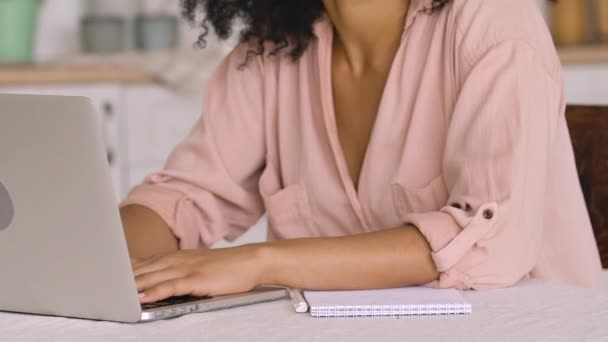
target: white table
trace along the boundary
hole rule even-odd
[[[473,314],[468,316],[449,316],[390,318],[314,319],[305,314],[295,314],[290,308],[290,302],[282,301],[216,312],[190,315],[175,319],[145,324],[123,324],[0,313],[0,341],[67,341],[143,341],[147,342],[188,341],[279,341],[283,342],[300,341],[354,341],[369,342],[392,341],[608,341],[608,291],[601,293],[561,285],[531,280],[526,280],[514,288],[489,291],[467,292],[466,296],[473,305]]]

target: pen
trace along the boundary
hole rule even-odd
[[[302,292],[298,289],[290,289],[292,288],[288,289],[289,295],[292,302],[293,307],[296,313],[304,313],[308,312],[308,305],[302,294]]]

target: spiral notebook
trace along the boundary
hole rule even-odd
[[[392,289],[357,291],[306,291],[304,295],[310,307],[311,316],[316,317],[368,317],[397,316],[446,315],[460,315],[472,313],[472,305],[466,301],[458,290],[450,289],[434,289],[418,287]]]

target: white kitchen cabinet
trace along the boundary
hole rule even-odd
[[[128,133],[126,141],[126,148],[129,159],[128,184],[132,186],[140,182],[144,176],[151,172],[162,168],[167,157],[176,144],[185,138],[202,114],[202,90],[200,95],[185,95],[154,85],[135,85],[125,88],[126,123]]]

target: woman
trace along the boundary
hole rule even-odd
[[[189,137],[173,151],[165,170],[152,175],[123,202],[122,217],[143,303],[178,295],[218,295],[247,291],[262,283],[310,289],[362,289],[422,285],[445,288],[482,289],[509,286],[528,276],[599,288],[602,269],[578,180],[565,119],[561,68],[547,28],[532,0],[390,0],[236,1],[183,0],[184,12],[192,19],[200,7],[206,10],[208,22],[224,39],[230,35],[233,18],[244,19],[243,42],[226,58],[213,77],[206,95],[204,115]],[[267,211],[270,242],[220,250],[200,249],[222,238],[235,239],[253,225]]]

